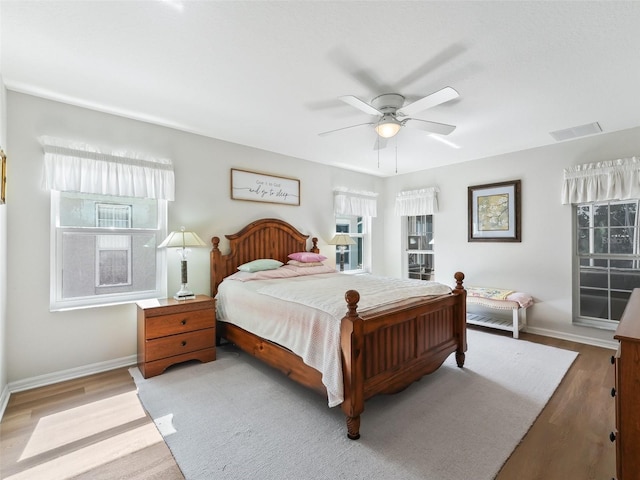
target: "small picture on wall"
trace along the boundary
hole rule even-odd
[[[501,242],[521,242],[520,200],[521,190],[521,180],[512,181],[468,187],[468,241]]]
[[[1,172],[0,183],[0,204],[4,204],[6,197],[6,156],[3,150],[0,149]]]

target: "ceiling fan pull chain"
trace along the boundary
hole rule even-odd
[[[397,175],[398,171],[397,167],[398,163],[398,157],[397,153],[398,149],[397,145],[397,141],[396,140],[395,151],[395,172]]]

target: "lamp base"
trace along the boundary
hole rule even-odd
[[[195,294],[178,296],[176,293],[173,298],[177,300],[185,300],[194,299],[196,298]]]
[[[177,300],[182,300],[195,299],[195,294],[189,290],[188,291],[187,286],[186,284],[182,284],[181,289],[175,294],[173,298]]]

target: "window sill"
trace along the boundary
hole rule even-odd
[[[615,331],[617,327],[619,322],[615,321],[605,320],[600,321],[582,318],[577,318],[573,320],[573,325],[584,327],[593,328],[601,330],[611,331]]]

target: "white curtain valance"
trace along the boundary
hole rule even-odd
[[[412,216],[433,214],[438,212],[438,202],[437,195],[439,191],[439,187],[429,187],[416,190],[398,192],[396,197],[395,208],[395,214],[398,216]]]
[[[173,201],[175,193],[174,173],[171,160],[151,157],[142,154],[129,152],[105,152],[89,145],[48,137],[40,137],[40,141],[44,150],[44,170],[43,185],[44,189],[106,195],[161,199]]]
[[[336,215],[347,215],[369,217],[377,217],[377,198],[378,194],[374,192],[357,191],[339,187],[334,190],[334,211]]]
[[[562,192],[562,204],[574,204],[598,201],[619,200],[640,198],[640,158],[635,157],[614,160],[574,166],[564,170],[564,180]]]

